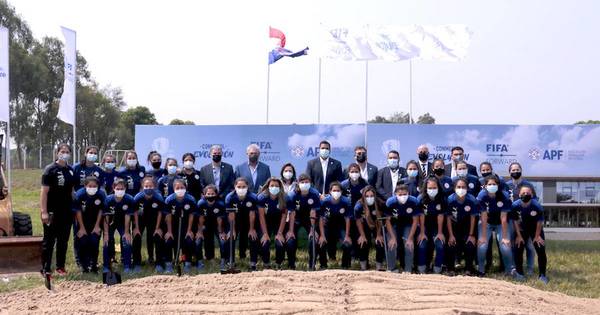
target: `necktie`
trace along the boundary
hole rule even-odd
[[[422,164],[422,171],[424,175],[424,177],[427,177],[427,167],[426,165],[428,164]]]

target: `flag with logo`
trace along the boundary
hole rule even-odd
[[[61,27],[65,40],[64,63],[64,78],[63,93],[61,97],[58,114],[58,118],[69,124],[74,125],[75,121],[76,101],[76,69],[77,65],[76,60],[76,32],[65,27]]]
[[[0,121],[9,122],[9,33],[7,28],[0,26]]]
[[[293,58],[305,55],[308,53],[309,48],[307,47],[299,51],[294,52],[285,48],[286,40],[285,34],[280,30],[269,26],[269,38],[274,41],[274,48],[270,51],[268,56],[269,60],[269,64],[272,64],[284,57],[289,57]]]

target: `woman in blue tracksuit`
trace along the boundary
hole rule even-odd
[[[447,227],[447,246],[446,251],[447,260],[446,264],[448,269],[449,275],[454,275],[455,271],[455,264],[457,261],[456,257],[462,253],[464,254],[466,275],[471,275],[475,274],[473,263],[476,247],[476,235],[477,217],[480,211],[480,205],[478,200],[473,196],[467,192],[469,183],[466,178],[458,178],[455,183],[455,193],[448,197]]]
[[[150,151],[148,154],[147,160],[148,164],[152,167],[150,169],[146,170],[146,175],[153,177],[155,181],[156,181],[163,176],[167,174],[167,170],[163,168],[161,168],[162,162],[162,158],[161,154],[156,151]]]
[[[523,272],[523,257],[524,245],[527,240],[531,240],[533,244],[538,257],[539,280],[545,284],[549,281],[546,275],[547,258],[545,248],[545,238],[543,229],[544,217],[544,210],[538,200],[533,199],[534,191],[533,186],[521,185],[517,193],[519,197],[512,205],[512,209],[520,214],[521,219],[519,223],[520,227],[516,232],[516,241],[515,239],[516,254],[515,259],[517,271],[522,274]]]
[[[311,179],[309,175],[305,174],[301,174],[298,179],[298,183],[295,189],[289,193],[289,199],[294,210],[295,219],[294,226],[294,235],[297,236],[300,228],[304,229],[308,238],[308,247],[309,259],[308,266],[309,270],[315,270],[315,260],[318,253],[317,243],[313,239],[319,240],[318,231],[319,233],[317,213],[321,206],[320,194],[318,190],[311,186]],[[287,252],[288,260],[289,264],[295,265],[297,248],[298,241],[288,247]]]
[[[79,259],[82,271],[84,273],[89,272],[98,273],[98,251],[102,228],[102,211],[104,207],[106,196],[103,190],[99,189],[99,183],[96,177],[90,176],[85,179],[84,187],[77,191],[75,195],[73,210],[75,214],[76,236],[75,234],[74,242],[78,243],[79,253]]]
[[[511,202],[507,192],[500,190],[500,182],[496,176],[490,175],[484,181],[484,188],[477,197],[481,207],[480,221],[478,225],[478,232],[479,236],[477,253],[478,263],[478,272],[480,276],[485,275],[485,270],[489,240],[492,236],[492,232],[496,233],[497,241],[500,245],[501,258],[504,264],[506,274],[511,275],[518,279],[523,278],[515,270],[511,244],[512,228],[512,223],[508,216],[511,209]]]
[[[173,265],[171,261],[176,262],[178,259],[177,254],[177,247],[180,247],[180,256],[184,262],[184,272],[189,273],[195,244],[195,235],[193,230],[194,214],[197,210],[197,204],[195,200],[187,191],[185,183],[182,179],[176,179],[173,183],[174,193],[169,196],[165,201],[165,206],[163,213],[165,220],[167,231],[164,236],[166,253],[165,262],[165,268],[167,273],[173,272]]]
[[[413,271],[413,267],[415,246],[415,236],[419,234],[418,244],[424,241],[423,236],[418,230],[419,218],[424,214],[418,204],[417,198],[409,195],[409,186],[400,183],[395,190],[395,195],[389,198],[386,202],[386,209],[384,213],[387,217],[391,217],[392,223],[396,229],[396,235],[402,237],[404,252],[404,271],[409,273]],[[418,256],[424,255],[424,249],[418,247]]]
[[[280,269],[285,256],[285,251],[288,246],[295,246],[296,238],[294,234],[295,208],[289,200],[289,196],[283,191],[283,183],[277,177],[272,177],[266,181],[259,194],[257,199],[258,209],[258,217],[260,225],[260,233],[259,237],[260,245],[260,251],[263,263],[266,267],[270,265],[270,252],[271,236],[275,239],[276,268]],[[295,269],[295,265],[289,265],[289,269]]]
[[[101,186],[105,191],[108,196],[113,193],[112,189],[113,183],[117,175],[115,159],[114,155],[108,153],[104,155],[102,163],[102,167],[104,178],[104,180]]]
[[[352,241],[350,235],[351,222],[353,218],[353,209],[351,206],[350,198],[342,196],[342,188],[340,182],[332,182],[329,187],[330,194],[322,200],[321,207],[318,212],[320,233],[319,244],[319,251],[320,265],[321,269],[327,269],[327,256],[331,259],[335,260],[338,242],[341,241],[343,250],[341,267],[345,269],[350,268],[351,258]]]
[[[234,183],[234,190],[227,195],[225,199],[225,203],[226,209],[231,208],[237,209],[235,216],[235,226],[234,230],[238,233],[238,244],[244,244],[239,246],[240,247],[239,252],[240,257],[245,256],[245,248],[248,247],[249,241],[253,242],[258,241],[258,235],[256,231],[258,225],[256,213],[257,211],[257,198],[255,194],[248,191],[248,186],[249,187],[247,179],[243,177],[238,177]],[[258,248],[250,247],[250,271],[256,271],[256,265],[258,257]]]
[[[432,163],[432,168],[434,176],[438,181],[440,185],[440,190],[439,192],[443,194],[445,198],[449,197],[450,195],[454,193],[454,185],[452,179],[448,176],[445,175],[445,163],[443,159],[435,159]]]
[[[230,245],[229,239],[232,235],[230,226],[230,222],[234,222],[235,213],[227,213],[224,202],[218,199],[218,188],[212,184],[208,184],[203,191],[203,196],[198,203],[198,231],[203,231],[203,241],[205,245],[205,256],[207,260],[214,258],[214,240],[216,235],[219,242],[220,254],[220,269],[224,271],[226,263],[229,261]],[[197,266],[198,270],[203,268],[203,263],[198,262]],[[232,234],[235,235],[235,230]]]
[[[468,174],[468,168],[467,163],[463,161],[458,161],[460,162],[456,162],[456,170],[457,176],[452,179],[454,183],[460,178],[466,179],[467,183],[468,193],[476,198],[481,190],[481,185],[478,177],[470,174]]]
[[[410,196],[416,197],[419,195],[420,187],[420,182],[421,180],[419,176],[419,166],[417,162],[411,159],[406,165],[406,169],[407,177],[400,179],[400,183],[407,185]]]
[[[126,193],[133,196],[140,192],[141,188],[141,181],[145,176],[145,168],[139,164],[138,156],[136,152],[131,150],[125,154],[126,158],[126,164],[124,168],[116,176],[122,179],[126,182]]]
[[[480,171],[481,177],[479,177],[479,179],[482,189],[485,185],[485,179],[489,176],[496,176],[499,182],[499,190],[508,192],[509,189],[504,180],[493,171],[493,167],[491,163],[487,161],[484,161],[480,163]]]
[[[132,196],[126,193],[126,182],[119,178],[114,181],[113,186],[114,194],[109,195],[106,199],[105,207],[103,213],[104,226],[103,265],[103,272],[108,272],[111,261],[115,254],[115,243],[114,234],[116,230],[119,233],[121,246],[121,259],[126,273],[130,273],[132,265],[131,256],[132,246],[131,225],[133,217],[135,213],[135,204]]]
[[[445,219],[447,212],[447,199],[444,194],[439,181],[434,177],[428,177],[425,181],[421,189],[421,193],[417,199],[418,200],[419,208],[423,209],[425,215],[420,217],[421,221],[420,226],[426,237],[419,245],[421,251],[425,252],[425,255],[418,257],[418,272],[423,273],[430,265],[435,248],[435,258],[433,268],[433,272],[437,274],[441,273],[444,260],[444,248],[446,239],[444,235]]]
[[[369,267],[368,261],[369,251],[374,240],[375,244],[376,255],[375,259],[376,263],[376,270],[383,271],[383,263],[385,256],[383,236],[381,229],[381,221],[379,219],[383,214],[379,206],[376,201],[376,189],[372,186],[368,186],[363,189],[363,193],[361,199],[357,201],[354,207],[354,217],[358,233],[358,237],[356,242],[358,247],[358,254],[360,262],[361,270],[367,270]]]
[[[522,167],[519,162],[514,162],[510,164],[508,169],[511,179],[506,182],[509,190],[509,193],[513,202],[518,200],[519,198],[518,192],[521,186],[526,185],[532,187],[532,198],[537,200],[538,198],[532,183],[523,178],[522,173]],[[531,276],[534,272],[534,264],[536,251],[533,243],[530,239],[525,241],[526,259],[526,263],[527,265],[526,274]],[[516,230],[522,227],[517,224],[519,217],[519,213],[516,212],[512,213],[515,225],[515,230]]]
[[[361,177],[359,165],[355,163],[351,163],[348,167],[348,178],[341,182],[342,190],[343,195],[351,199],[351,206],[353,209],[356,203],[362,198],[362,190],[369,184]]]
[[[177,173],[178,172],[177,165],[177,160],[173,158],[167,158],[166,162],[165,162],[167,174],[158,179],[157,183],[157,187],[159,192],[165,199],[169,196],[174,193],[173,182],[177,179],[182,179]]]
[[[164,208],[164,199],[156,188],[154,178],[147,175],[142,182],[142,192],[139,193],[134,197],[137,219],[140,224],[140,233],[143,233],[146,229],[146,244],[149,264],[155,264],[155,257],[157,258],[156,262],[157,262],[162,249],[162,241],[155,242],[155,232],[157,227],[157,223],[160,214]],[[141,259],[141,247],[139,251],[134,245],[133,257],[134,255],[134,260]],[[159,270],[163,267],[157,263],[156,266]]]

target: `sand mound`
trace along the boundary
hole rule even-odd
[[[600,314],[600,300],[576,298],[561,294],[542,291],[525,286],[496,280],[467,277],[449,277],[430,275],[411,275],[374,272],[360,272],[332,270],[320,272],[267,271],[234,275],[212,274],[178,278],[174,276],[156,276],[128,281],[120,285],[107,288],[99,284],[84,282],[63,282],[51,292],[39,288],[0,295],[0,313],[82,313],[95,314],[216,313],[255,314],[267,313],[308,314],[365,313],[374,314],[391,313],[424,314],[489,313],[534,314],[564,313],[575,314]]]

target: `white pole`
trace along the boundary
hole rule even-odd
[[[11,159],[10,152],[11,154],[10,147],[10,117],[7,122],[6,131],[6,138],[5,142],[6,148],[6,161],[8,188],[9,193],[12,192],[11,187]]]
[[[367,133],[368,113],[368,88],[369,68],[369,64],[367,59],[365,62],[365,110],[364,114],[365,130],[365,137],[364,142],[366,148],[367,146]]]
[[[269,103],[270,85],[270,64],[268,64],[267,71],[267,82],[266,101],[266,124],[269,124]]]
[[[412,73],[412,59],[409,59],[409,124],[412,124],[413,122],[413,110],[412,112],[413,106],[413,92]]]
[[[320,124],[321,119],[321,80],[322,60],[323,59],[319,58],[318,69],[318,106],[317,123]]]

